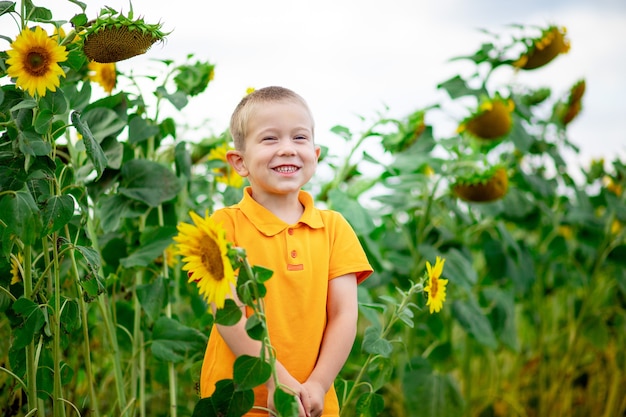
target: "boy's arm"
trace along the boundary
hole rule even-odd
[[[247,333],[245,326],[247,318],[244,313],[239,322],[231,326],[216,325],[221,336],[236,357],[243,355],[258,357],[261,353],[262,343],[251,338]],[[303,401],[308,404],[308,395],[304,395],[304,390],[300,383],[293,377],[279,361],[276,361],[276,370],[279,382],[285,385],[293,390],[300,400],[299,407],[300,415],[305,415],[304,410]],[[269,408],[273,410],[273,395],[275,387],[273,378],[270,378],[266,384],[269,396],[268,401]],[[237,304],[245,311],[245,306],[237,299],[236,292],[233,288],[232,297]],[[214,305],[213,309],[215,313]]]
[[[348,357],[356,337],[358,313],[357,284],[356,274],[352,273],[332,279],[329,283],[327,309],[327,323],[316,366],[304,385],[311,396],[311,412],[311,416],[322,412],[325,393],[330,389]]]

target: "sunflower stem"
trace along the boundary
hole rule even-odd
[[[35,350],[34,339],[26,347],[26,381],[28,388],[28,408],[30,413],[36,412],[36,415],[41,417],[45,416],[44,410],[38,408],[37,393],[37,382],[36,378],[37,368],[37,363],[35,357]],[[32,298],[33,289],[32,284],[32,250],[31,245],[24,245],[23,251],[24,257],[24,275],[23,279],[24,285],[24,297],[29,300]]]
[[[387,323],[381,331],[380,339],[385,339],[385,338],[391,330],[394,325],[399,319],[400,315],[409,305],[410,301],[414,294],[422,292],[424,287],[423,282],[419,282],[413,284],[407,292],[402,292],[403,296],[401,301],[394,309]],[[378,355],[373,353],[370,353],[361,367],[359,373],[355,379],[353,384],[348,394],[345,398],[343,405],[340,412],[340,417],[347,415],[348,411],[348,407],[346,407],[352,400],[358,388],[364,384],[362,381],[371,363]]]
[[[56,232],[51,235],[53,243],[52,248],[53,275],[54,279],[54,307],[53,311],[54,323],[53,346],[54,367],[53,396],[53,413],[55,417],[65,417],[65,409],[63,401],[61,374],[60,364],[62,359],[61,354],[60,338],[61,332],[61,288],[59,268],[59,256],[57,244],[57,234]]]
[[[106,291],[96,298],[99,307],[111,350],[110,354],[112,355],[113,360],[115,383],[119,409],[122,417],[129,417],[129,412],[126,406],[127,404],[124,388],[124,383],[123,374],[121,366],[121,360],[116,331],[113,322],[110,309],[108,308],[109,304],[113,307],[109,301]],[[98,253],[102,253],[99,247],[92,218],[88,214],[87,219],[87,228],[91,243],[93,247]]]
[[[177,378],[174,363],[172,362],[168,362],[170,406],[170,417],[177,417]],[[162,255],[163,259],[162,267],[163,271],[163,275],[166,282],[169,280],[169,267],[167,261],[167,251],[164,251]],[[157,209],[158,219],[158,223],[160,227],[164,227],[163,209],[162,205],[158,205]],[[165,312],[167,318],[172,318],[172,305],[171,301],[172,297],[168,297],[168,301]],[[176,282],[174,286],[178,286]]]
[[[69,255],[72,271],[74,275],[75,282],[81,316],[83,337],[83,353],[85,360],[84,366],[89,390],[90,403],[89,412],[93,414],[95,417],[99,417],[100,415],[97,396],[95,392],[95,382],[93,374],[91,359],[88,319],[87,313],[88,307],[82,295],[83,290],[80,285],[80,276],[74,250],[73,248],[69,250]],[[68,240],[70,240],[70,232],[67,223],[65,226],[65,233]]]

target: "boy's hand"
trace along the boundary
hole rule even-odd
[[[324,407],[324,403],[326,391],[320,383],[311,380],[307,380],[303,385],[306,393],[308,393],[309,399],[309,403],[308,408],[306,408],[307,413],[307,417],[318,417],[322,414]]]
[[[295,396],[298,404],[298,417],[311,417],[307,410],[310,410],[310,396],[304,385],[299,383],[278,361],[277,364],[277,371],[279,383],[284,387],[283,390]],[[274,394],[276,388],[271,378],[267,385],[268,391],[267,405],[270,410],[275,411]]]

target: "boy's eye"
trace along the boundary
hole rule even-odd
[[[300,135],[298,136],[297,136],[293,139],[300,140],[307,140],[307,137],[305,136]]]

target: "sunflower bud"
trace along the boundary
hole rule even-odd
[[[521,54],[517,61],[513,63],[513,66],[522,69],[529,70],[541,67],[549,63],[560,54],[569,52],[570,46],[569,40],[565,37],[567,29],[551,26],[542,31],[541,37],[529,39],[530,43],[526,51]]]
[[[121,14],[114,16],[111,8],[103,11],[96,21],[89,25],[81,35],[83,43],[83,51],[90,60],[101,63],[113,63],[146,53],[155,42],[164,40],[165,35],[160,30],[162,24],[146,24],[142,19],[132,20]]]
[[[508,177],[505,168],[499,167],[489,171],[486,178],[482,175],[457,181],[452,187],[453,193],[463,200],[470,202],[489,202],[497,200],[505,196],[508,189]]]
[[[490,141],[497,140],[508,134],[512,126],[512,113],[514,109],[514,104],[512,100],[507,100],[497,96],[492,99],[485,101],[473,115],[463,121],[456,130],[460,133],[466,132],[475,138]]]

